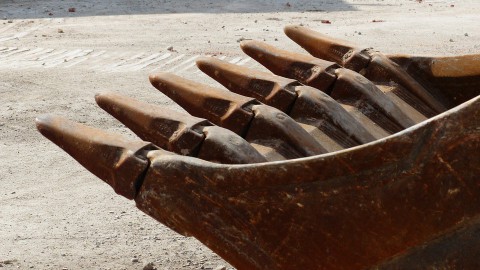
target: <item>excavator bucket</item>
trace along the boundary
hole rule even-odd
[[[167,73],[154,74],[149,78],[152,85],[185,109],[188,113],[179,113],[113,93],[101,93],[95,97],[98,105],[138,135],[138,140],[129,139],[56,116],[47,115],[36,118],[38,130],[124,197],[134,200],[139,209],[182,235],[195,237],[238,269],[480,269],[480,74],[480,55],[440,57],[424,57],[401,55],[385,55],[370,48],[361,48],[299,26],[285,27],[285,34],[311,54],[292,53],[258,41],[241,42],[241,49],[272,73],[249,69],[213,58],[202,58],[197,61],[198,68],[230,90],[208,86]]]

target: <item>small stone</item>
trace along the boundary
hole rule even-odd
[[[469,36],[468,33],[465,33],[464,36],[468,37]]]
[[[454,40],[453,39],[449,39],[450,42],[454,42]]]
[[[245,40],[252,40],[250,38],[246,38],[242,37],[238,39],[237,42],[241,42]]]
[[[60,33],[64,33],[64,31],[62,29],[58,29],[57,32]]]
[[[13,23],[13,20],[8,20],[7,23]]]
[[[172,51],[173,53],[174,48],[173,50],[173,46],[171,46],[167,48],[168,51]]]
[[[150,263],[145,264],[143,268],[143,270],[157,270],[157,268],[153,262],[148,262]]]
[[[215,268],[213,269],[216,270],[226,270],[226,266],[222,265],[220,265]]]
[[[131,261],[133,263],[138,263],[139,262],[138,258],[132,258]]]
[[[76,8],[75,8],[72,7],[68,9],[68,12],[76,12]]]

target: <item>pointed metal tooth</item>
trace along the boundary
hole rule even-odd
[[[250,142],[258,142],[261,144],[270,140],[281,141],[301,155],[305,157],[325,153],[328,151],[323,147],[304,129],[294,120],[286,114],[272,107],[263,104],[253,106],[252,109],[255,114],[255,117],[251,124],[250,128],[245,139]]]
[[[342,66],[357,71],[359,71],[366,67],[370,62],[371,58],[368,52],[369,49],[360,49],[346,41],[337,39],[324,35],[305,27],[299,26],[286,26],[284,29],[285,34],[291,39],[302,47],[311,54],[316,57],[337,63]]]
[[[242,95],[255,98],[263,103],[271,106],[285,112],[290,108],[296,97],[293,87],[301,84],[298,81],[274,75],[270,73],[259,71],[236,65],[210,57],[203,57],[197,60],[197,66],[205,73],[223,85],[231,91]]]
[[[228,91],[212,87],[188,80],[178,76],[168,73],[159,73],[150,77],[150,81],[153,86],[169,97],[193,115],[205,118],[218,125],[228,129],[242,136],[246,131],[254,114],[248,109],[252,104],[258,104],[259,102],[252,98],[248,98]]]
[[[309,55],[290,52],[279,49],[265,43],[257,41],[242,41],[241,46],[242,50],[251,57],[263,65],[268,69],[277,75],[297,80],[303,83],[321,90],[328,93],[330,87],[334,82],[336,78],[334,74],[334,70],[340,67],[337,64],[316,58]]]
[[[61,117],[49,116],[41,116],[36,119],[37,130],[46,137],[60,147],[75,159],[83,166],[91,172],[111,186],[112,186],[115,192],[129,199],[134,199],[139,185],[145,172],[149,166],[149,162],[146,156],[149,151],[158,149],[157,147],[147,142],[136,140],[129,140],[115,134],[110,133],[73,122]]]
[[[392,81],[401,85],[428,105],[432,109],[438,113],[444,112],[448,109],[440,100],[440,94],[435,97],[426,89],[403,69],[389,59],[384,54],[376,53],[372,55],[372,60],[368,68],[366,69],[365,76],[372,80],[379,81]]]
[[[290,116],[298,122],[309,124],[319,127],[323,131],[322,126],[328,126],[327,123],[341,130],[346,136],[338,138],[337,139],[343,146],[348,147],[347,142],[353,138],[359,143],[367,143],[375,140],[375,137],[344,109],[339,103],[329,96],[319,90],[306,86],[301,86],[296,88],[298,95],[298,97],[291,111]],[[332,131],[329,135],[331,136]]]
[[[360,100],[363,98],[367,99],[372,105],[383,113],[391,120],[402,128],[407,128],[416,124],[414,116],[407,115],[409,113],[403,111],[394,103],[377,87],[370,81],[361,75],[349,69],[337,69],[336,72],[338,78],[331,94],[332,98],[337,99],[353,99]]]
[[[206,160],[226,164],[242,164],[266,162],[267,160],[243,138],[229,130],[216,126],[209,126],[202,129],[206,137],[198,153],[197,157]]]
[[[124,96],[113,93],[102,93],[95,96],[96,101],[99,106],[124,124],[143,140],[149,141],[162,148],[184,155],[191,155],[197,151],[199,146],[203,141],[205,137],[198,127],[212,125],[207,120],[199,118],[183,113],[167,109],[166,108],[146,103]]]

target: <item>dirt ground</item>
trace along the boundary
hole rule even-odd
[[[300,48],[283,36],[282,27],[289,24],[302,24],[327,34],[390,53],[405,53],[435,55],[480,53],[480,1],[408,0],[338,0],[295,1],[257,0],[221,1],[187,0],[183,1],[153,0],[63,1],[1,0],[0,5],[0,266],[6,269],[141,269],[151,262],[159,269],[212,269],[230,266],[196,240],[180,236],[136,209],[134,203],[116,195],[111,188],[85,170],[70,157],[36,131],[34,120],[37,115],[48,113],[62,115],[79,122],[133,136],[130,132],[94,104],[94,93],[106,90],[116,91],[146,101],[181,110],[170,100],[149,85],[148,74],[161,70],[170,71],[201,82],[214,83],[199,73],[194,64],[195,57],[211,55],[239,64],[261,68],[239,51],[238,41],[242,39],[260,39],[281,47],[301,52]],[[325,24],[320,20],[329,20],[332,24]]]

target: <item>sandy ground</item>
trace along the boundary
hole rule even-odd
[[[28,269],[142,269],[148,263],[154,263],[158,269],[214,269],[220,266],[230,266],[194,239],[180,236],[136,209],[134,203],[116,195],[108,186],[86,171],[70,157],[40,135],[35,128],[34,120],[37,115],[47,113],[59,114],[77,121],[132,136],[130,132],[95,105],[94,94],[104,90],[113,90],[144,100],[181,110],[173,102],[149,86],[147,74],[160,70],[166,70],[203,82],[214,83],[196,71],[193,60],[200,55],[212,55],[247,66],[258,67],[238,49],[238,39],[261,39],[278,46],[296,51],[303,51],[283,36],[282,27],[288,24],[304,24],[327,34],[372,47],[387,53],[407,53],[441,55],[480,53],[480,0],[453,1],[397,1],[391,0],[299,1],[248,0],[232,1],[155,1],[151,0],[65,1],[1,0],[0,6],[0,267]],[[320,20],[329,20],[332,24],[324,24]],[[75,12],[68,12],[68,8],[75,8]]]

